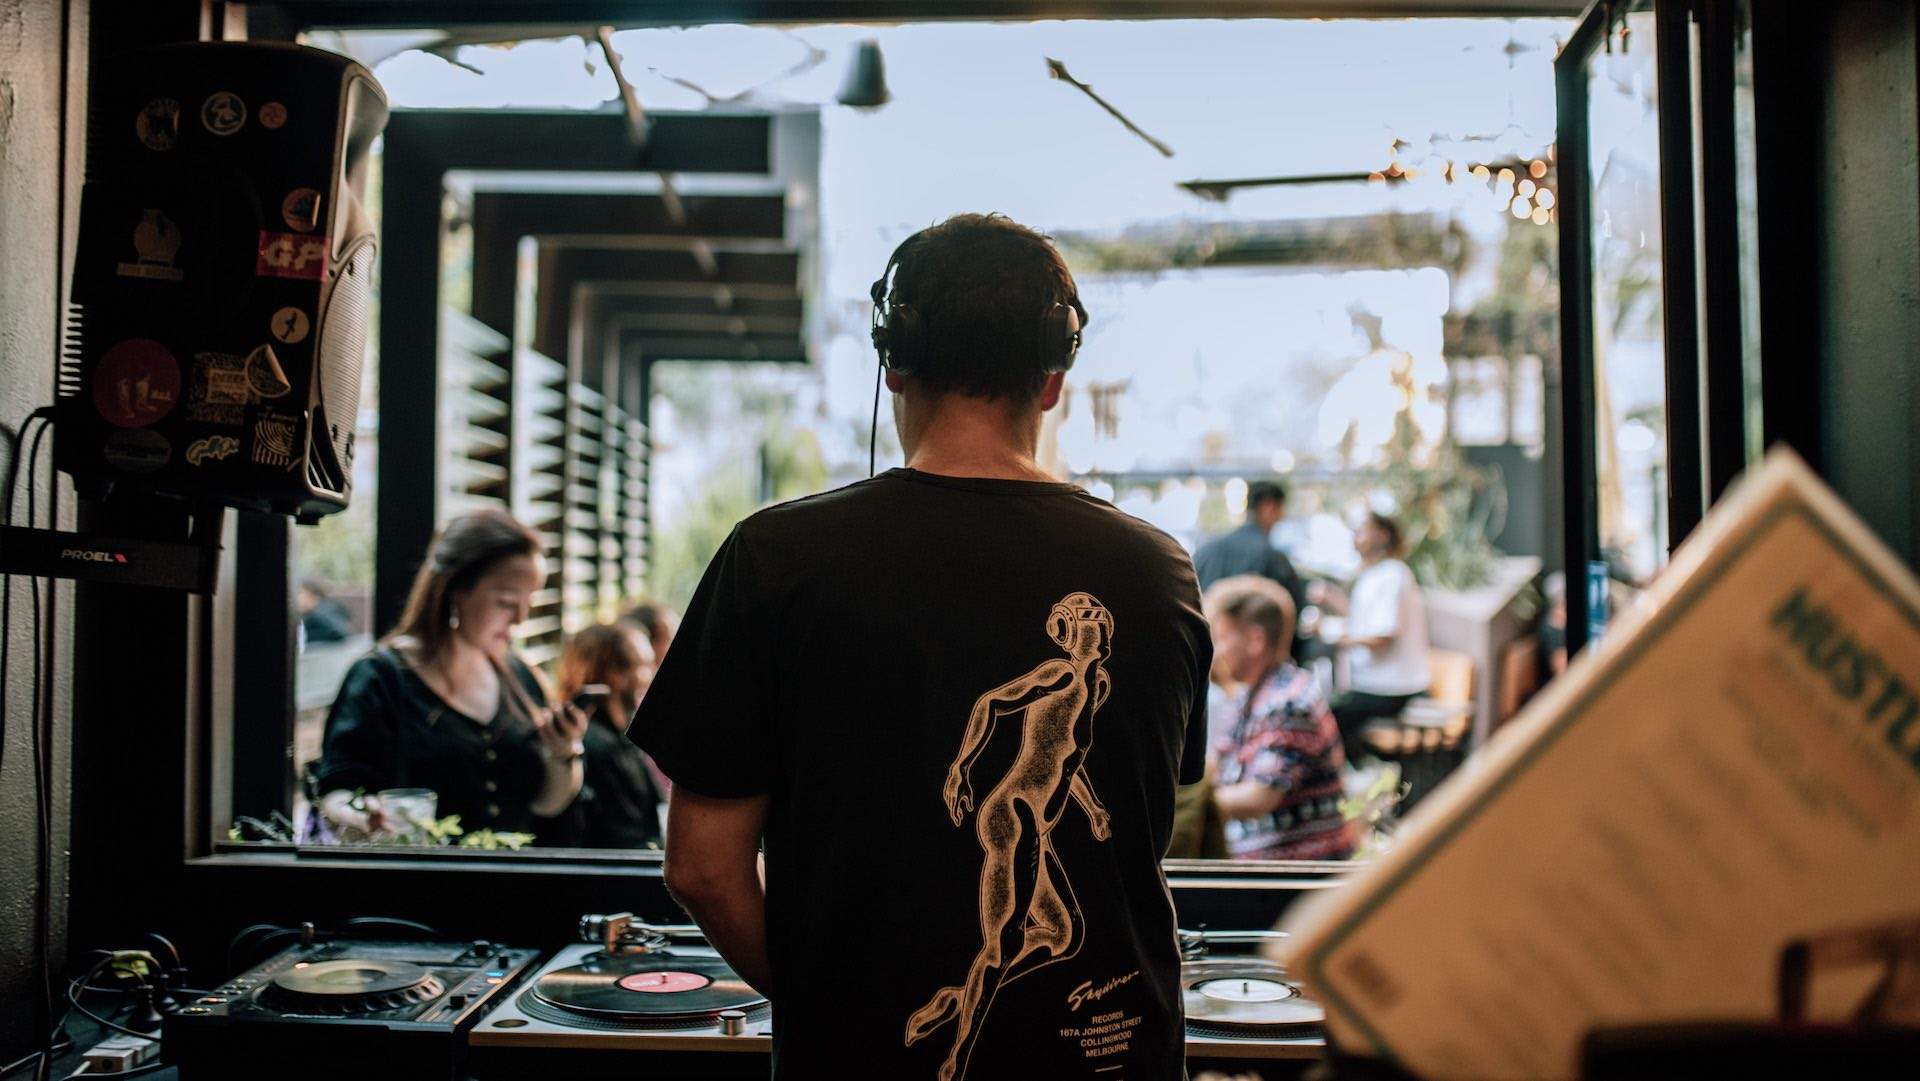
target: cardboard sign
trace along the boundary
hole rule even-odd
[[[1343,887],[1304,902],[1286,923],[1295,936],[1275,952],[1327,1009],[1330,1036],[1348,1050],[1383,1057],[1425,1078],[1572,1078],[1581,1041],[1595,1027],[1676,1021],[1869,1020],[1916,1007],[1912,994],[1887,996],[1886,987],[1912,988],[1920,960],[1920,742],[1920,588],[1911,572],[1791,453],[1778,449],[1703,522],[1645,597],[1516,720],[1407,819],[1394,850]],[[1850,952],[1833,944],[1872,941],[1867,962],[1843,973]]]

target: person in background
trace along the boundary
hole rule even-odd
[[[581,847],[626,849],[659,847],[662,835],[659,810],[662,794],[646,754],[626,738],[626,730],[653,677],[655,666],[653,648],[641,630],[621,622],[588,627],[569,637],[559,665],[558,680],[562,697],[572,702],[588,684],[603,684],[609,695],[590,712],[585,737],[584,784],[571,816],[576,827],[568,842]]]
[[[1277,583],[1286,590],[1297,612],[1305,605],[1305,594],[1302,580],[1286,555],[1273,546],[1270,539],[1271,530],[1285,517],[1287,494],[1282,484],[1270,481],[1256,481],[1248,486],[1245,520],[1242,525],[1201,545],[1194,557],[1196,576],[1203,592],[1221,579],[1248,574],[1264,577]]]
[[[296,599],[304,645],[314,645],[341,642],[352,635],[351,621],[344,607],[332,598],[324,584],[313,578],[304,578],[299,585]]]
[[[1292,641],[1294,616],[1291,598],[1278,585],[1257,575],[1221,579],[1204,598],[1217,660],[1237,686],[1233,727],[1218,750],[1215,800],[1226,820],[1227,845],[1235,859],[1347,859],[1356,847],[1355,830],[1340,812],[1344,750],[1337,723],[1313,676],[1290,663],[1283,644]]]
[[[1348,652],[1348,689],[1333,696],[1332,708],[1351,749],[1360,728],[1369,720],[1396,716],[1414,698],[1426,692],[1429,685],[1428,635],[1424,597],[1410,568],[1399,557],[1403,535],[1397,521],[1383,514],[1369,513],[1355,533],[1354,545],[1361,558],[1361,568],[1349,598],[1330,585],[1316,583],[1314,602],[1346,619],[1342,634],[1333,643]]]
[[[482,510],[454,518],[435,539],[413,583],[402,616],[373,652],[350,667],[328,717],[315,778],[324,816],[347,836],[377,833],[390,826],[377,806],[359,806],[357,795],[395,788],[425,788],[437,794],[437,817],[459,815],[461,828],[549,834],[582,787],[586,717],[569,705],[550,706],[542,679],[511,649],[512,630],[527,617],[531,594],[546,580],[539,536],[501,510]]]
[[[620,618],[622,622],[638,628],[647,638],[651,646],[656,666],[664,661],[669,647],[678,628],[679,617],[672,608],[662,603],[647,601],[635,605]]]
[[[1542,589],[1546,604],[1539,632],[1542,658],[1544,663],[1543,679],[1550,679],[1564,672],[1568,664],[1567,635],[1567,620],[1568,616],[1566,576],[1564,572],[1554,571],[1545,577]]]

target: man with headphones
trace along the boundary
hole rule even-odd
[[[873,287],[874,337],[907,465],[835,491],[769,508],[739,523],[711,564],[629,733],[674,781],[668,820],[666,883],[734,967],[773,1002],[776,1078],[1183,1078],[1182,1000],[1173,910],[1162,873],[1177,783],[1199,781],[1204,765],[1206,680],[1212,650],[1190,561],[1176,541],[1039,468],[1041,415],[1058,403],[1087,318],[1066,265],[1047,238],[1001,216],[961,215],[907,238]]]

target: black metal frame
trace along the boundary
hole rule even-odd
[[[1560,181],[1558,208],[1562,346],[1560,354],[1561,439],[1568,654],[1574,655],[1586,644],[1589,609],[1584,583],[1588,564],[1597,550],[1596,462],[1593,435],[1591,232],[1589,159],[1584,150],[1589,140],[1585,65],[1609,31],[1605,9],[1595,0],[1556,60],[1557,134],[1556,164]]]
[[[1787,443],[1817,471],[1825,472],[1820,403],[1825,396],[1821,373],[1822,278],[1808,269],[1819,265],[1821,247],[1816,209],[1821,203],[1819,170],[1808,167],[1809,135],[1822,125],[1827,89],[1821,76],[1818,50],[1810,46],[1809,37],[1818,30],[1819,16],[1802,4],[1754,3],[1753,24],[1756,189],[1760,211],[1758,224],[1763,443]]]
[[[1299,18],[1392,18],[1458,16],[1570,16],[1579,11],[1579,0],[891,0],[885,4],[866,0],[285,0],[250,5],[249,19],[272,19],[271,25],[368,28],[446,27],[522,23],[541,25],[687,25],[741,22],[901,22],[947,20],[1030,20],[1078,18],[1167,19],[1276,17]]]
[[[1691,0],[1654,0],[1656,32],[1657,99],[1660,160],[1663,344],[1666,391],[1665,422],[1667,433],[1667,548],[1670,553],[1697,526],[1705,511],[1702,437],[1699,291],[1695,212],[1696,173],[1694,157]]]
[[[1556,62],[1561,274],[1561,381],[1568,650],[1576,654],[1587,642],[1590,610],[1585,586],[1589,565],[1599,559],[1591,269],[1592,265],[1587,65],[1609,42],[1617,5],[1608,0],[1593,0]],[[1666,384],[1668,549],[1672,550],[1698,523],[1704,511],[1699,343],[1694,210],[1692,48],[1687,0],[1654,0],[1659,121],[1663,343]]]
[[[249,920],[326,922],[376,909],[438,923],[449,933],[492,936],[507,928],[527,942],[565,938],[578,912],[628,908],[654,919],[673,914],[656,859],[624,854],[612,863],[563,854],[490,859],[449,852],[444,859],[373,860],[266,848],[205,855],[216,779],[207,698],[215,669],[236,667],[236,762],[271,752],[283,762],[286,735],[258,721],[257,709],[288,718],[287,683],[272,678],[273,666],[291,663],[292,629],[284,521],[242,524],[235,622],[248,633],[216,642],[210,605],[174,594],[83,585],[76,590],[73,915],[76,940],[95,945],[151,927],[174,935],[190,957],[216,958],[229,930]],[[446,171],[462,168],[647,168],[627,151],[625,118],[617,114],[562,114],[536,125],[517,124],[507,141],[474,129],[499,114],[402,114],[388,130],[384,251],[383,410],[404,394],[430,409],[438,393],[423,357],[435,357],[440,209]],[[288,39],[309,25],[453,25],[553,20],[699,22],[727,19],[925,18],[1058,16],[1073,13],[1139,17],[1305,15],[1306,7],[1284,0],[1126,3],[896,3],[878,9],[850,2],[693,4],[586,2],[313,2],[246,5],[246,22],[255,37]],[[1336,876],[1304,866],[1214,863],[1167,866],[1185,925],[1266,926],[1298,892],[1330,885]],[[395,505],[402,490],[431,492],[431,447],[415,457],[428,476],[382,477],[380,557],[393,599],[431,530],[431,500]],[[1556,0],[1448,4],[1390,0],[1340,14],[1566,14],[1572,5]],[[418,451],[431,425],[383,424],[384,459]],[[96,55],[141,36],[126,18],[93,33]],[[170,507],[137,510],[153,537],[184,535]],[[81,508],[82,528],[123,526],[122,508]],[[647,364],[626,372],[632,402],[646,399]],[[248,784],[280,783],[234,774],[235,809],[249,805]],[[654,152],[675,143],[670,116],[654,132]],[[587,165],[561,164],[582,149],[603,157]],[[393,534],[395,523],[407,523],[412,547]],[[447,904],[448,897],[485,898],[486,904]]]
[[[1734,0],[1699,0],[1697,13],[1699,32],[1699,180],[1704,197],[1700,202],[1701,329],[1705,427],[1703,442],[1706,506],[1713,506],[1748,463],[1745,405],[1736,162],[1734,47],[1736,16]]]

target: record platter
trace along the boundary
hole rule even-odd
[[[1210,1058],[1315,1058],[1324,1046],[1324,1008],[1307,997],[1279,964],[1254,955],[1208,955],[1215,944],[1258,944],[1281,936],[1276,932],[1182,932],[1181,980],[1189,1062]]]
[[[767,1013],[767,1001],[744,982],[710,949],[663,950],[641,954],[610,955],[597,949],[571,964],[543,971],[523,995],[521,1005],[529,1013],[562,1023],[589,1023],[643,1029],[695,1029],[721,1025],[728,1019],[739,1021]]]
[[[684,1078],[766,1077],[771,1065],[770,1012],[767,1001],[743,981],[690,927],[651,927],[624,914],[583,918],[581,936],[593,941],[566,946],[473,1030],[468,1068],[477,1079],[520,1078],[562,1069],[568,1078],[632,1077],[632,1051],[649,1051],[649,1069]]]
[[[540,952],[488,944],[338,939],[293,946],[166,1014],[163,1043],[184,1080],[270,1076],[286,1079],[358,1077],[422,1079],[458,1077],[468,1029],[532,967]]]

